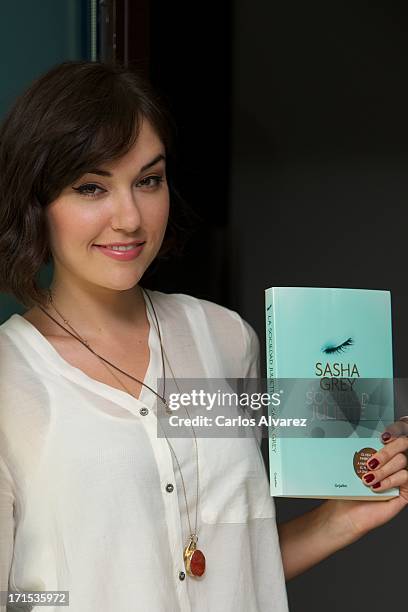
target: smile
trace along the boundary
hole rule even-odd
[[[139,244],[135,244],[123,246],[114,246],[110,247],[97,245],[93,245],[93,247],[105,255],[119,261],[128,261],[138,257],[143,249],[145,243],[141,243]]]

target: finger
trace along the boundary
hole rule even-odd
[[[394,439],[386,444],[382,449],[375,453],[367,460],[366,465],[369,470],[375,470],[384,465],[399,453],[403,453],[408,450],[408,437],[400,437]]]
[[[373,484],[370,483],[371,488],[376,492],[382,492],[386,490],[390,489],[394,487],[400,487],[408,484],[408,470],[405,469],[398,471],[382,480]]]
[[[373,485],[402,470],[408,471],[406,469],[408,462],[407,456],[403,453],[399,453],[384,465],[378,469],[367,473],[363,477],[363,482],[368,486],[373,486]]]
[[[386,431],[382,434],[381,438],[383,443],[390,443],[393,439],[405,436],[408,436],[408,416],[406,417],[401,417],[400,420],[396,421],[388,426],[387,425]]]

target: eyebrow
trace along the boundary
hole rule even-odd
[[[143,166],[141,167],[140,172],[143,172],[162,160],[165,160],[165,156],[163,154],[159,154],[153,159],[149,162]],[[85,172],[88,174],[96,174],[98,175],[111,177],[113,175],[108,171],[100,169],[92,169]]]

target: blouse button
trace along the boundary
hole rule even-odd
[[[146,407],[142,407],[139,412],[142,416],[146,416],[149,412],[149,411]]]
[[[185,573],[182,571],[180,571],[179,574],[179,578],[180,580],[184,580],[185,578]]]
[[[166,491],[170,493],[174,490],[174,488],[173,484],[169,483],[166,486]]]

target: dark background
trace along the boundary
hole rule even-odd
[[[186,11],[182,4],[153,1],[149,2],[149,61],[148,74],[151,81],[164,98],[174,117],[178,130],[178,183],[185,199],[199,215],[202,220],[195,223],[196,231],[188,243],[183,260],[163,265],[149,284],[163,290],[179,291],[227,305],[231,305],[229,228],[230,210],[229,194],[231,175],[232,83],[232,4],[228,1],[219,3],[215,11],[210,8]]]
[[[154,0],[89,2],[76,0],[35,3],[26,0],[2,6],[1,38],[2,50],[0,105],[2,111],[34,77],[61,60],[93,56],[89,33],[91,5],[100,7],[95,41],[100,59],[114,57],[146,73],[167,101],[178,125],[178,189],[202,218],[182,260],[164,262],[145,284],[164,291],[189,293],[236,309],[256,330],[261,341],[261,358],[264,363],[264,288],[275,285],[377,288],[392,292],[395,376],[406,376],[408,352],[406,259],[408,138],[408,68],[407,11],[403,2],[342,2],[245,0],[199,3],[170,2]],[[405,561],[407,511],[403,511],[397,518],[287,584],[291,612],[318,612],[368,609],[372,612],[404,608]],[[276,498],[278,521],[288,520],[320,502]],[[2,295],[2,319],[8,318],[10,309],[22,310]],[[116,30],[116,48],[111,44]]]
[[[258,0],[239,0],[186,12],[178,3],[151,2],[151,73],[153,81],[169,95],[181,132],[183,189],[189,201],[203,214],[206,223],[177,277],[171,273],[172,290],[186,291],[236,309],[256,328],[265,355],[263,291],[267,286],[315,286],[389,289],[392,293],[395,376],[407,376],[407,323],[406,240],[408,221],[408,73],[407,15],[403,3],[337,3],[290,1],[282,3]],[[406,573],[407,513],[403,511],[397,518],[286,584],[291,612],[328,611],[402,609],[404,605],[402,590]],[[288,520],[321,502],[275,498],[279,521]]]

